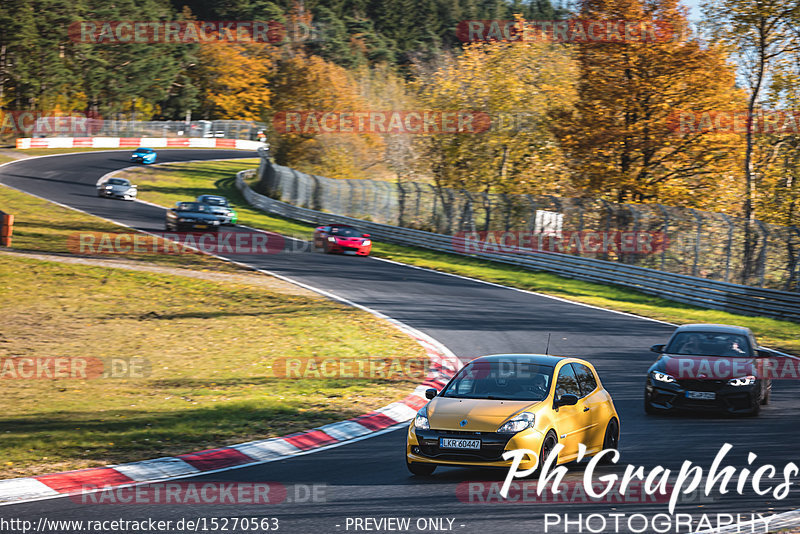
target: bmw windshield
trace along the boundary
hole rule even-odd
[[[480,361],[469,364],[462,369],[440,395],[444,397],[474,399],[531,401],[540,401],[546,398],[549,390],[554,368],[550,366],[533,363],[528,361],[503,359],[505,360]]]
[[[187,203],[182,203],[177,206],[177,211],[210,213],[209,208],[205,204],[199,203],[189,202],[185,202]]]
[[[751,357],[751,349],[746,337],[741,335],[728,333],[690,331],[678,333],[673,337],[665,351],[667,354],[721,357]]]

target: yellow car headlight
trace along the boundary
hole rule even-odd
[[[533,426],[535,421],[535,414],[528,412],[521,412],[513,417],[512,419],[504,423],[497,431],[497,433],[506,434],[514,434]]]
[[[427,415],[427,405],[418,411],[414,421],[414,428],[421,430],[429,430],[430,426],[429,421]]]

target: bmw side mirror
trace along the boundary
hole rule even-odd
[[[428,399],[432,399],[437,396],[438,392],[439,391],[434,388],[428,388],[425,392],[425,397]]]
[[[364,233],[363,235],[362,233],[362,237],[367,238],[371,237],[371,235],[369,234]]]
[[[557,407],[564,406],[569,406],[576,405],[579,399],[576,395],[570,394],[565,394],[560,396],[556,402]]]
[[[650,347],[650,351],[656,353],[660,354],[664,352],[665,345],[663,344],[655,344]]]

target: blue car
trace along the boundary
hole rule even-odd
[[[136,162],[144,164],[151,164],[155,162],[157,157],[156,151],[150,148],[138,148],[130,157],[131,162]]]

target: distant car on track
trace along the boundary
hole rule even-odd
[[[729,414],[758,415],[761,405],[768,404],[771,392],[771,378],[761,376],[758,358],[766,358],[779,353],[760,347],[751,331],[743,327],[714,324],[689,324],[677,327],[666,345],[653,345],[650,350],[659,354],[659,358],[649,367],[644,394],[644,405],[646,413],[651,414],[680,410],[724,412]]]
[[[129,180],[121,178],[108,178],[110,179],[100,181],[96,184],[97,194],[99,197],[118,198],[131,201],[137,198],[138,191],[137,186],[132,184]]]
[[[131,162],[136,162],[144,164],[153,164],[156,160],[157,154],[155,150],[151,148],[146,148],[142,147],[138,148],[132,153],[130,158]]]
[[[344,254],[368,256],[370,254],[372,245],[369,234],[362,233],[357,229],[351,226],[345,225],[334,224],[332,225],[320,226],[315,229],[313,240],[315,248],[321,248],[327,253],[340,253]]]
[[[425,391],[430,402],[420,410],[408,428],[406,451],[406,462],[409,470],[415,475],[429,475],[440,465],[448,466],[509,467],[513,462],[502,458],[504,452],[517,449],[528,449],[536,452],[542,465],[559,442],[564,446],[556,460],[557,464],[576,460],[581,442],[586,446],[588,455],[594,455],[604,449],[618,448],[620,429],[619,418],[611,397],[602,385],[596,371],[590,363],[581,359],[535,354],[506,354],[481,357],[471,361],[439,392],[432,388]],[[519,465],[519,469],[531,469],[537,460],[529,455]]]
[[[211,210],[218,218],[222,224],[236,224],[238,220],[238,215],[231,207],[226,197],[217,195],[199,195],[196,200],[209,206]]]
[[[204,203],[196,202],[178,202],[175,207],[166,211],[165,227],[167,231],[207,230],[214,231],[218,231],[220,226],[220,221],[211,211],[210,207]]]

